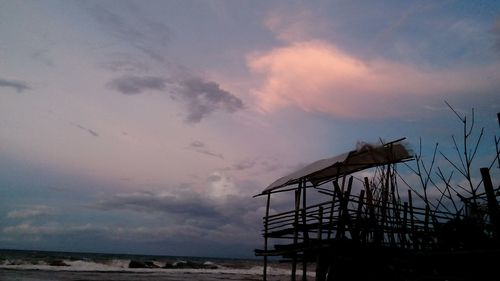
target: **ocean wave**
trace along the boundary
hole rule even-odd
[[[196,273],[230,274],[249,275],[258,275],[263,273],[263,266],[247,266],[239,267],[221,265],[210,261],[202,262],[202,265],[208,266],[204,268],[190,268],[186,267],[170,268],[164,268],[166,262],[156,261],[151,261],[157,266],[154,268],[129,268],[131,260],[119,259],[106,260],[98,262],[96,261],[67,259],[47,261],[41,260],[36,261],[32,260],[7,259],[0,262],[0,269],[30,270],[57,271],[105,272],[118,272],[155,273],[157,272]],[[268,269],[268,275],[290,275],[290,270],[288,269],[270,266]],[[190,264],[186,261],[177,261],[176,264]]]
[[[261,260],[248,259],[215,258],[193,257],[164,256],[120,254],[85,253],[65,252],[31,251],[11,250],[0,250],[0,270],[11,272],[22,271],[29,271],[34,274],[38,271],[42,272],[62,274],[80,274],[101,274],[124,273],[160,276],[183,276],[189,274],[209,276],[218,280],[217,276],[231,276],[237,280],[254,280],[263,274],[263,265]],[[290,265],[274,261],[269,261],[267,271],[268,276],[276,276],[275,280],[287,280],[291,273]],[[308,276],[314,276],[314,272],[308,272]]]

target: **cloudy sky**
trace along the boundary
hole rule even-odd
[[[336,155],[355,148],[357,141],[374,142],[406,137],[410,145],[418,145],[420,136],[430,148],[436,140],[445,149],[452,134],[460,134],[461,126],[456,117],[445,105],[445,99],[463,114],[475,108],[477,125],[486,127],[488,132],[498,132],[496,113],[500,111],[500,5],[498,1],[244,1],[0,1],[0,248],[182,255],[251,257],[253,249],[261,244],[259,231],[264,202],[252,197],[276,179],[311,161]]]

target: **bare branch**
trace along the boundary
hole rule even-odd
[[[456,151],[459,158],[461,165],[462,163],[463,171],[464,171],[463,174],[465,174],[466,169],[466,165],[463,159],[462,160],[462,156],[458,147],[455,137],[452,134],[452,138],[454,145],[454,147]]]
[[[480,134],[478,138],[475,146],[474,151],[471,156],[471,163],[476,154],[482,137],[484,133],[484,126],[481,130]]]
[[[498,167],[500,170],[500,150],[499,148],[500,138],[497,138],[497,136],[494,137],[495,141],[496,156],[493,160],[489,167],[491,169],[494,164],[497,159],[498,161]]]
[[[435,162],[438,145],[438,143],[436,143],[434,150],[432,159],[431,164],[429,169],[426,169],[426,167],[424,163],[422,161],[422,165],[424,170],[426,174],[426,179],[425,184],[427,187],[428,182],[431,181],[431,173]]]
[[[465,119],[458,114],[456,110],[455,112],[455,109],[446,101],[444,101],[445,103],[455,114],[462,122],[465,122]]]
[[[447,180],[439,166],[438,169],[438,177],[444,182],[446,187],[446,191],[448,192],[448,196],[447,196],[453,205],[456,212],[458,212],[458,209],[455,202],[452,197],[450,189],[456,192],[450,184],[453,175],[453,171],[451,171],[450,175]]]
[[[467,137],[469,137],[472,133],[474,127],[475,121],[475,119],[474,108],[471,109],[472,115],[471,113],[472,117],[471,115],[472,120],[471,123],[470,128],[467,134],[464,135]]]
[[[453,166],[457,171],[465,177],[466,177],[465,171],[464,173],[460,168],[456,166],[456,164],[451,161],[448,157],[441,152],[440,151],[441,156],[443,156],[447,162]]]

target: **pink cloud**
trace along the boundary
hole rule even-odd
[[[417,101],[423,102],[430,97],[444,99],[454,93],[475,92],[490,89],[498,85],[498,65],[488,66],[474,69],[444,70],[423,69],[410,65],[378,59],[367,62],[350,55],[327,42],[318,40],[291,43],[287,46],[276,48],[264,53],[250,55],[247,62],[250,69],[255,73],[261,75],[263,81],[252,92],[261,111],[271,112],[287,106],[295,106],[305,111],[323,113],[346,118],[359,118],[390,117],[408,115],[408,110]]]

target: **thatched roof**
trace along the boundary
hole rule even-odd
[[[407,160],[412,159],[412,155],[411,150],[407,149],[400,139],[396,141],[382,145],[369,145],[367,144],[360,146],[355,150],[333,157],[316,161],[299,170],[292,173],[284,177],[278,179],[262,191],[261,195],[271,193],[289,185],[298,184],[301,180],[305,180],[309,181],[316,186],[334,179],[343,176],[365,169],[386,164],[401,162]]]

